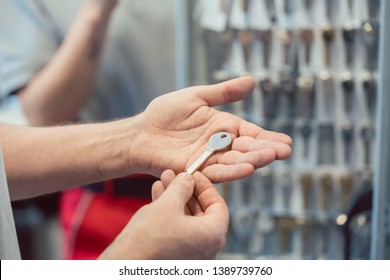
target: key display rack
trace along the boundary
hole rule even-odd
[[[390,182],[388,168],[389,113],[384,104],[390,105],[386,90],[389,71],[385,58],[385,49],[390,47],[385,29],[390,29],[386,15],[390,4],[379,0],[194,0],[190,1],[177,1],[177,74],[178,87],[219,82],[248,74],[256,78],[258,84],[253,94],[245,100],[220,108],[238,115],[265,128],[286,133],[294,139],[292,157],[286,161],[279,161],[258,170],[250,178],[217,185],[229,205],[231,217],[227,243],[219,258],[272,259],[350,259],[390,258],[390,209]]]

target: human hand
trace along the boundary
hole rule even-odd
[[[224,131],[229,132],[233,139],[230,150],[215,153],[199,170],[211,180],[217,182],[239,179],[251,175],[255,169],[265,166],[275,160],[287,159],[291,153],[292,139],[285,134],[267,131],[232,114],[219,111],[210,107],[240,100],[252,92],[255,85],[255,80],[249,77],[245,77],[210,86],[200,86],[188,88],[161,96],[152,101],[143,113],[134,118],[138,118],[140,130],[131,145],[129,156],[130,165],[133,171],[143,173],[150,173],[159,177],[162,171],[168,168],[173,170],[177,173],[182,172],[199,156],[205,147],[211,135],[217,132]]]
[[[182,173],[176,176],[173,171],[167,170],[162,175],[161,181],[154,183],[152,190],[154,202],[141,208],[132,218],[125,228],[112,244],[101,254],[100,259],[209,259],[214,258],[217,252],[224,246],[225,242],[229,219],[228,209],[224,200],[209,180],[202,174],[197,172],[192,176],[186,173]],[[191,207],[192,214],[188,212],[188,205],[192,206],[191,199],[198,201],[197,208]]]

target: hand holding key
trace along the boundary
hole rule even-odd
[[[185,171],[199,156],[213,134],[223,131],[232,137],[231,149],[223,153],[215,153],[203,163],[199,170],[211,180],[217,182],[239,179],[251,175],[255,169],[265,166],[275,160],[287,159],[290,155],[292,141],[290,137],[284,134],[265,130],[232,114],[219,111],[211,107],[240,100],[252,92],[256,81],[248,76],[209,86],[197,86],[160,96],[151,102],[144,112],[133,118],[138,123],[139,131],[131,144],[129,155],[129,161],[132,172],[150,173],[158,177],[165,169],[172,169],[176,174]]]

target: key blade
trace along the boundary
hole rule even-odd
[[[187,169],[187,173],[191,174],[192,175],[195,171],[199,169],[202,164],[209,158],[210,158],[214,151],[208,147],[202,152],[201,156],[196,159]]]

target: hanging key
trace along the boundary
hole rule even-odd
[[[319,164],[324,164],[324,165],[328,164],[331,165],[335,163],[335,153],[334,128],[333,124],[328,123],[330,124],[320,124],[319,129],[319,147],[318,145],[319,153]]]
[[[244,199],[243,187],[244,181],[242,180],[236,180],[232,182],[231,195],[231,201],[228,202],[230,212],[231,224],[230,222],[232,232],[236,238],[239,249],[242,250],[247,246],[249,235],[252,231],[250,228],[254,225],[254,221],[251,221],[252,213],[250,212]]]
[[[284,12],[286,17],[290,17],[293,16],[295,9],[295,5],[294,5],[293,1],[288,0],[284,0],[283,6],[284,8]]]
[[[237,180],[233,182],[232,189],[232,200],[229,204],[231,209],[231,224],[233,231],[237,238],[240,251],[247,250],[251,235],[253,234],[255,228],[256,214],[255,208],[252,207],[246,197],[246,192],[248,188],[247,180],[246,179],[242,180]]]
[[[361,135],[363,143],[364,155],[364,164],[368,166],[370,165],[371,159],[371,146],[373,142],[374,134],[374,130],[372,126],[368,125],[361,128]]]
[[[314,75],[308,73],[304,73],[302,74],[301,74],[297,81],[297,83],[299,91],[299,98],[300,112],[302,117],[307,120],[313,117],[314,117],[314,93],[315,79]]]
[[[248,12],[249,4],[249,0],[241,0],[241,4],[242,8],[243,11]]]
[[[291,240],[291,233],[292,229],[294,229],[296,225],[294,219],[289,217],[278,217],[276,223],[277,227],[279,231],[279,238],[280,242],[279,245],[280,250],[280,254],[283,255],[287,254],[289,251]]]
[[[218,55],[219,60],[218,67],[217,69],[221,69],[226,63],[228,60],[229,55],[233,38],[233,33],[231,29],[227,29],[227,30],[217,34],[218,43],[217,47],[219,52],[219,57]]]
[[[302,259],[313,259],[314,241],[313,242],[314,234],[314,229],[313,222],[307,221],[303,218],[300,218],[304,221],[300,223],[301,227],[301,240],[300,240],[302,248],[301,250],[302,254]]]
[[[259,255],[263,253],[266,248],[266,237],[273,231],[275,226],[273,218],[268,214],[264,212],[259,212],[254,223],[254,230],[252,234],[248,243],[248,253],[252,255]]]
[[[284,58],[283,60],[285,69],[288,71],[291,70],[292,64],[291,58],[292,58],[291,48],[293,36],[292,30],[283,29],[278,32],[278,34],[279,38],[283,46]]]
[[[369,19],[371,20],[366,21],[362,24],[362,28],[363,34],[362,34],[366,52],[366,68],[371,71],[373,71],[378,68],[379,38],[379,24],[378,20],[373,19]]]
[[[257,169],[251,179],[251,204],[255,206],[258,211],[260,211],[260,209],[264,208],[266,204],[265,198],[265,194],[263,186],[261,180],[261,178],[257,178],[260,176],[256,173]]]
[[[313,259],[314,257],[314,252],[315,246],[317,243],[315,239],[314,241],[315,235],[314,237],[315,231],[315,225],[316,223],[314,219],[310,217],[309,217],[300,216],[295,219],[297,227],[299,227],[300,232],[300,236],[301,250],[301,259]]]
[[[287,73],[283,73],[282,75],[281,73],[280,86],[280,91],[281,91],[284,103],[281,112],[285,112],[287,120],[288,119],[294,119],[295,117],[295,83],[292,77]]]
[[[330,173],[326,172],[326,173],[321,174],[319,179],[320,181],[321,201],[322,210],[324,211],[328,211],[330,208],[330,201],[333,189],[333,181],[332,177]]]
[[[344,149],[344,160],[345,164],[352,164],[351,159],[353,150],[354,134],[354,127],[352,123],[350,122],[344,122],[341,127],[341,131]]]
[[[341,202],[342,210],[342,211],[346,211],[347,208],[350,200],[352,191],[353,183],[353,177],[351,172],[350,171],[346,171],[340,175],[340,183],[342,198]]]
[[[266,5],[266,10],[269,16],[269,18],[272,24],[275,24],[277,19],[276,12],[277,14],[277,10],[276,5],[274,0],[267,0],[265,1]]]
[[[286,212],[289,213],[290,209],[292,192],[293,190],[293,183],[291,173],[291,171],[287,171],[281,174],[282,178],[281,177],[281,182],[283,197],[283,206]]]
[[[265,69],[269,69],[270,65],[271,48],[272,38],[272,30],[262,30],[257,32],[257,35],[262,44],[263,48],[263,57],[264,67]]]
[[[230,134],[226,132],[219,132],[215,134],[209,139],[208,145],[204,150],[200,157],[188,167],[187,172],[190,174],[192,174],[201,167],[202,164],[208,159],[209,159],[214,152],[221,151],[229,147],[232,142],[232,138]]]
[[[353,106],[354,82],[353,78],[350,72],[347,71],[342,74],[342,82],[341,80],[343,90],[344,98],[344,109],[347,115],[350,115],[352,111]]]
[[[334,118],[334,112],[335,102],[334,91],[335,93],[334,86],[334,80],[331,75],[328,71],[323,71],[320,73],[320,77],[322,85],[323,103],[325,116],[328,118]]]
[[[294,138],[294,126],[292,122],[287,120],[282,122],[278,125],[278,131],[287,135],[293,138]],[[292,157],[291,157],[286,160],[285,161],[286,164],[291,164],[292,162]]]
[[[335,36],[335,30],[329,25],[325,25],[322,29],[322,37],[324,41],[325,47],[325,63],[326,67],[330,67],[331,65],[331,50],[332,44],[334,40]]]
[[[330,0],[326,0],[328,1],[324,1],[326,6],[325,5],[327,21],[329,22],[333,22],[334,21],[335,13],[337,6],[336,8],[337,3],[333,3],[336,1]]]
[[[372,188],[373,186],[373,176],[372,171],[367,169],[368,170],[364,170],[361,174],[361,178],[360,179],[362,183],[361,184],[361,188],[367,190]]]
[[[222,182],[221,184],[220,182],[221,191],[221,195],[225,200],[226,201],[231,201],[231,182]]]
[[[313,0],[304,0],[303,3],[304,9],[307,10],[305,11],[309,13],[312,9],[314,2],[313,4]]]
[[[310,144],[310,138],[312,133],[312,129],[310,124],[308,122],[301,127],[300,132],[302,136],[303,142],[303,157],[304,159],[308,159],[309,158]]]
[[[209,61],[208,62],[209,68],[213,70],[212,77],[214,83],[218,83],[229,80],[231,77],[229,72],[224,69],[229,57],[230,52],[233,39],[233,33],[231,29],[228,29],[222,32],[218,32],[210,31],[206,33],[207,37],[206,37],[209,42],[208,51],[207,49]]]
[[[380,0],[370,0],[368,7],[369,14],[369,18],[379,18],[380,14],[381,7],[382,1]]]
[[[375,113],[377,90],[377,86],[376,79],[373,74],[369,73],[371,72],[366,72],[364,75],[362,84],[363,84],[364,93],[365,97],[366,105],[369,115],[373,120],[375,117]]]
[[[345,47],[346,66],[350,68],[354,67],[353,66],[355,51],[355,45],[356,29],[350,28],[351,27],[349,27],[343,28],[342,33],[343,38]]]
[[[314,34],[312,29],[308,28],[305,28],[300,31],[300,35],[304,45],[304,60],[306,67],[309,67],[310,63],[311,52],[311,48],[314,40]]]
[[[263,199],[262,201],[264,202],[262,206],[269,211],[273,209],[274,193],[274,185],[273,176],[274,178],[273,171],[269,168],[271,167],[267,166],[260,169],[257,169],[255,172],[260,183],[263,191]]]
[[[313,179],[311,173],[305,173],[300,176],[300,183],[302,188],[303,202],[303,209],[305,210],[309,210],[311,204],[310,202],[312,197]]]
[[[265,120],[268,121],[275,118],[276,117],[277,105],[275,89],[275,87],[273,83],[270,78],[266,77],[261,80],[260,79],[259,86],[263,95],[263,102],[264,108],[263,108]]]
[[[249,70],[250,64],[249,66],[250,58],[250,52],[252,43],[252,39],[251,32],[248,30],[239,30],[237,34],[237,36],[242,46],[243,50],[245,63],[246,71],[250,71]]]

